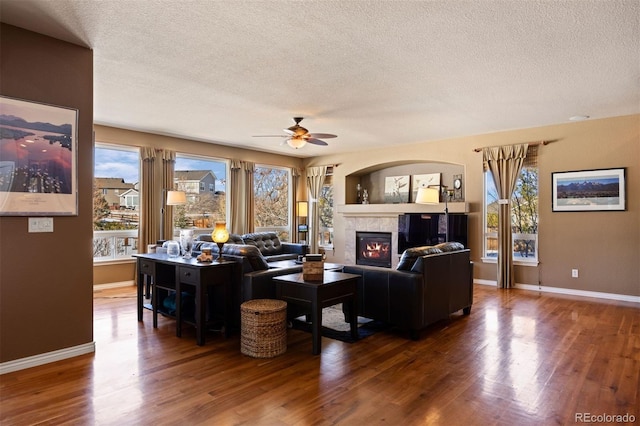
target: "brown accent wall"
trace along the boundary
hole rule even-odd
[[[93,111],[93,54],[91,50],[4,24],[0,24],[0,95],[77,109],[79,113],[77,154],[78,172],[79,216],[54,216],[54,233],[28,233],[28,217],[0,217],[0,363],[93,342],[92,266],[92,202],[93,146],[92,133]]]
[[[640,115],[625,116],[458,138],[371,150],[364,157],[359,153],[318,157],[307,160],[306,165],[341,164],[334,171],[334,202],[336,206],[344,204],[347,190],[353,192],[356,188],[345,188],[346,177],[363,170],[370,170],[400,163],[439,162],[464,165],[464,186],[465,200],[469,205],[469,244],[475,264],[474,273],[476,280],[496,281],[496,264],[482,262],[482,219],[483,185],[482,154],[474,152],[474,148],[546,140],[553,142],[539,149],[539,263],[538,267],[516,266],[515,277],[517,283],[625,295],[640,296]],[[551,212],[551,173],[555,172],[625,167],[627,182],[627,210],[622,212]],[[330,253],[332,261],[340,263],[344,257],[344,218],[337,213],[334,217],[334,253]],[[575,268],[579,269],[579,278],[571,278],[571,271]],[[452,181],[442,182],[451,187]]]

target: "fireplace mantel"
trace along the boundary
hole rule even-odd
[[[433,204],[399,203],[395,204],[346,204],[337,206],[337,212],[345,216],[374,216],[378,217],[389,216],[395,216],[406,213],[443,213],[445,208],[445,203]],[[468,204],[465,202],[448,202],[449,213],[468,213]]]

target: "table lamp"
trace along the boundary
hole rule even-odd
[[[229,233],[226,228],[226,222],[222,221],[215,222],[215,227],[211,235],[214,242],[218,245],[219,251],[217,260],[220,261],[222,258],[222,251],[224,244],[228,241],[229,237]]]

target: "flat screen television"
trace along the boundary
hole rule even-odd
[[[447,216],[443,213],[410,213],[408,214],[399,215],[398,224],[398,254],[401,254],[408,248],[431,245],[435,245],[447,241],[456,241],[468,248],[467,227],[467,214],[452,213],[448,214],[448,227],[447,224]]]

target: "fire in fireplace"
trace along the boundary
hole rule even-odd
[[[392,264],[391,260],[392,244],[391,233],[383,232],[362,232],[356,231],[356,264],[362,265],[379,266],[390,268]]]

